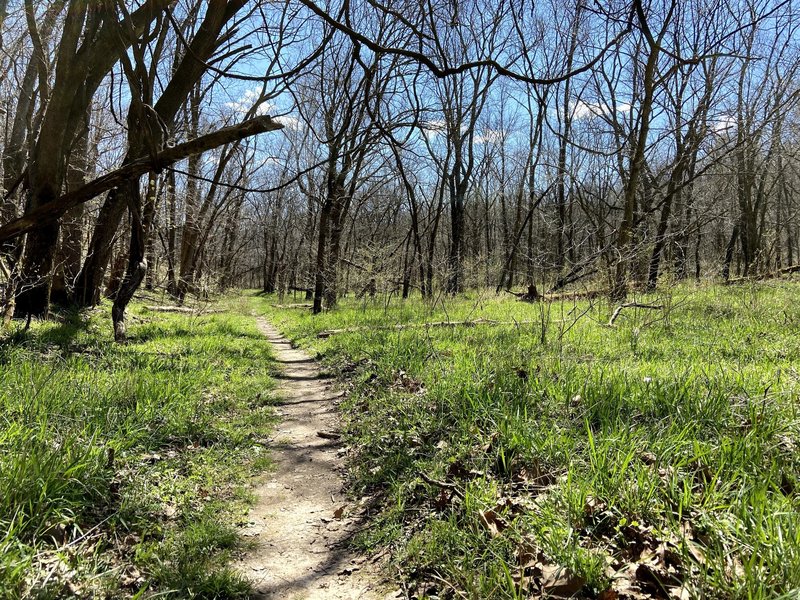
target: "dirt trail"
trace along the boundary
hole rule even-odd
[[[342,455],[337,440],[319,436],[337,430],[338,423],[334,394],[330,390],[330,381],[322,377],[317,362],[304,351],[292,348],[290,342],[265,320],[259,317],[258,326],[271,343],[276,360],[284,367],[278,391],[281,401],[278,411],[281,421],[275,432],[273,456],[277,468],[255,490],[258,500],[249,515],[249,524],[244,534],[255,538],[256,546],[237,566],[253,583],[257,599],[271,598],[316,600],[371,599],[395,597],[380,585],[375,566],[347,548],[347,542],[362,525],[349,516],[353,508],[342,493]]]

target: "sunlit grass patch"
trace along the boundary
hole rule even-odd
[[[225,565],[232,549],[239,544],[233,525],[246,508],[248,476],[270,465],[264,442],[274,420],[270,398],[272,361],[268,342],[259,333],[246,303],[226,297],[217,303],[227,311],[196,315],[155,313],[140,305],[133,305],[129,344],[113,344],[107,307],[80,314],[68,314],[59,322],[35,323],[29,332],[11,332],[0,344],[0,562],[0,587],[5,597],[92,595],[96,597],[120,597],[170,591],[202,597],[246,597],[247,583]]]
[[[800,588],[800,420],[796,409],[800,390],[800,285],[776,283],[725,287],[681,287],[635,299],[663,309],[624,308],[612,327],[607,324],[615,307],[603,300],[529,304],[487,292],[456,298],[383,302],[343,300],[340,308],[314,317],[301,310],[276,310],[266,298],[262,308],[293,339],[320,352],[329,366],[344,375],[352,392],[345,406],[350,440],[358,451],[352,466],[356,490],[381,494],[384,510],[376,525],[361,537],[366,547],[392,544],[405,576],[423,594],[463,594],[478,598],[513,598],[570,592],[582,597],[772,598]],[[495,321],[468,326],[392,328],[396,324],[446,321]],[[357,327],[319,340],[317,332]]]

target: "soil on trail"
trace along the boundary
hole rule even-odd
[[[241,572],[254,583],[255,598],[308,599],[374,599],[394,596],[381,589],[375,566],[348,548],[348,542],[362,525],[353,515],[357,510],[343,495],[342,461],[343,453],[335,433],[338,423],[334,392],[330,391],[331,381],[321,376],[318,363],[304,351],[292,348],[291,343],[264,319],[258,319],[259,328],[271,343],[276,360],[283,366],[278,393],[281,400],[278,411],[281,421],[275,431],[272,454],[276,467],[255,490],[257,501],[250,513],[245,535],[254,538],[256,547],[237,565]]]

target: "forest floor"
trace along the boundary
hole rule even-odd
[[[407,598],[579,598],[607,600],[800,597],[800,285],[788,281],[725,287],[684,285],[630,299],[662,308],[625,307],[609,325],[616,306],[599,299],[529,304],[485,291],[455,298],[343,300],[339,308],[315,317],[281,299],[248,292],[207,303],[191,302],[187,313],[165,310],[163,297],[145,296],[131,307],[129,344],[112,344],[108,305],[3,333],[0,348],[0,597],[224,598],[279,597],[344,598],[378,594],[373,562],[352,553],[388,557],[383,573],[397,576]],[[308,352],[291,349],[276,329]]]
[[[423,300],[343,300],[338,308],[315,317],[296,307],[285,308],[292,298],[260,297],[260,311],[293,341],[319,355],[348,394],[342,404],[344,441],[350,449],[351,490],[357,496],[372,496],[378,513],[355,540],[366,552],[389,552],[410,598],[505,598],[564,597],[637,600],[644,598],[799,598],[800,579],[800,285],[791,281],[721,287],[684,285],[629,299],[660,309],[627,307],[608,325],[617,306],[600,299],[529,304],[489,292]]]

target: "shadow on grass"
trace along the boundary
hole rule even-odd
[[[215,322],[202,322],[203,327],[187,327],[170,320],[164,320],[146,324],[137,328],[129,337],[129,344],[145,343],[161,339],[172,338],[182,340],[215,336],[264,341],[263,336],[257,332],[243,331],[232,324]]]
[[[81,333],[86,332],[91,320],[87,311],[72,307],[52,313],[47,323],[55,323],[55,326],[43,329],[31,329],[26,322],[26,317],[14,318],[14,330],[0,339],[0,346],[12,347],[17,346],[27,346],[32,344],[36,346],[57,346],[63,349],[80,349],[75,347],[75,341]]]

